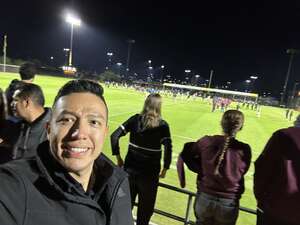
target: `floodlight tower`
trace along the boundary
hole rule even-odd
[[[292,63],[294,56],[295,55],[299,53],[299,50],[295,49],[287,49],[286,53],[290,55],[289,63],[287,72],[284,85],[283,88],[283,92],[282,90],[281,96],[280,105],[283,105],[284,103],[286,94],[287,86],[289,78],[292,65]]]
[[[81,21],[80,19],[75,17],[70,14],[69,13],[66,17],[66,22],[70,24],[71,26],[71,31],[70,42],[69,59],[69,66],[72,66],[72,62],[73,46],[73,32],[74,26],[79,26],[81,25]]]

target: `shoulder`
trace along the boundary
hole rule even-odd
[[[164,120],[162,119],[160,123],[160,126],[169,128],[169,124]]]
[[[9,197],[10,198],[14,199],[16,195],[17,196],[23,195],[26,191],[26,186],[25,182],[26,178],[26,174],[28,174],[28,163],[25,162],[25,160],[16,160],[11,162],[10,162],[0,166],[0,178],[1,182],[0,189],[0,201],[4,201],[6,198],[6,201],[10,201]]]
[[[234,139],[236,144],[237,148],[242,150],[246,152],[247,153],[251,153],[251,148],[249,144],[242,142],[236,139]]]
[[[132,115],[127,121],[128,122],[130,122],[139,120],[140,116],[140,114],[134,114],[136,115]]]

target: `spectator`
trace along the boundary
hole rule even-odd
[[[288,128],[279,130],[274,133],[266,145],[263,151],[256,161],[255,163],[254,186],[254,193],[257,200],[257,225],[299,225],[300,217],[299,211],[300,205],[300,135],[299,116],[298,119],[295,123],[295,127]]]
[[[13,96],[12,107],[12,112],[16,117],[21,119],[19,129],[19,133],[17,138],[13,142],[12,159],[27,158],[31,157],[36,155],[36,150],[39,144],[47,140],[46,129],[46,124],[50,119],[51,110],[48,108],[44,108],[45,99],[41,88],[37,85],[29,83],[24,83],[21,88],[16,90]],[[7,135],[11,136],[10,131]]]
[[[148,225],[148,224],[153,213],[156,197],[159,177],[164,178],[170,166],[172,155],[172,147],[169,127],[166,121],[161,118],[161,96],[158,94],[150,94],[146,99],[142,112],[131,117],[112,133],[111,140],[113,155],[116,155],[119,167],[124,165],[125,172],[126,170],[129,174],[129,178],[131,195],[132,207],[135,201],[137,194],[138,196],[137,225]],[[119,138],[125,135],[130,132],[128,151],[124,164],[120,153],[119,142]],[[163,168],[160,173],[161,166],[160,164],[161,158],[161,145],[164,145],[164,163]]]
[[[197,188],[198,192],[194,207],[196,218],[196,224],[203,224],[234,225],[238,217],[239,207],[239,200],[244,190],[244,176],[249,168],[251,160],[251,153],[250,146],[235,139],[236,134],[241,130],[244,122],[244,117],[241,111],[233,110],[228,110],[223,115],[221,123],[223,129],[224,135],[204,136],[196,142],[186,143],[183,151],[180,156],[178,164],[182,159],[192,171],[198,173],[197,182]],[[182,185],[186,182],[181,181]]]
[[[30,62],[26,62],[20,66],[19,72],[21,80],[16,79],[12,80],[9,86],[6,90],[6,96],[9,107],[11,104],[14,92],[19,88],[20,88],[23,83],[32,83],[34,80],[35,75],[37,71],[36,65]],[[12,115],[11,109],[9,108],[9,115]],[[11,118],[14,122],[14,118],[9,117]]]
[[[39,145],[36,158],[16,160],[5,164],[0,167],[0,224],[11,225],[15,224],[46,225],[85,225],[89,224],[122,225],[133,225],[130,204],[129,188],[126,174],[109,160],[101,153],[108,130],[107,124],[108,112],[104,98],[102,87],[93,82],[84,80],[73,80],[63,86],[56,97],[53,106],[53,113],[47,131],[49,140]]]

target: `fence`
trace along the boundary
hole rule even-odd
[[[195,222],[190,220],[190,216],[192,208],[193,198],[197,197],[196,196],[196,193],[186,190],[178,188],[177,187],[162,183],[159,183],[159,187],[161,188],[165,188],[171,191],[173,191],[184,194],[188,196],[188,199],[185,213],[185,217],[180,217],[180,216],[169,213],[162,210],[156,209],[154,209],[154,213],[158,214],[183,223],[185,225],[195,225]],[[256,210],[255,210],[240,206],[239,209],[239,210],[247,213],[256,215]]]

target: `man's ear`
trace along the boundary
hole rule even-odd
[[[23,104],[25,108],[27,108],[34,103],[32,101],[30,98],[25,98],[27,99],[22,100],[22,104]]]

